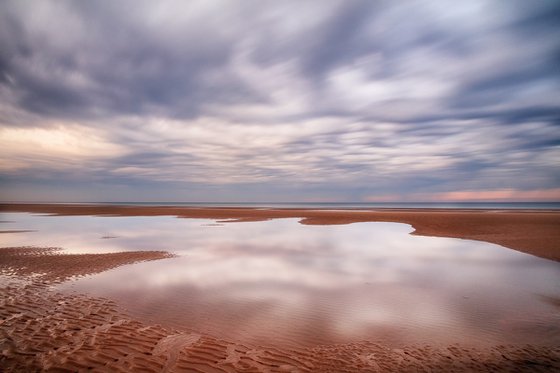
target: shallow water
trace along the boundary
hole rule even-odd
[[[177,258],[129,265],[64,284],[60,289],[113,298],[131,314],[141,319],[238,341],[266,345],[306,346],[329,343],[345,343],[369,340],[396,346],[415,343],[441,344],[460,343],[464,345],[531,344],[556,345],[560,344],[560,307],[554,305],[560,298],[560,264],[484,242],[454,239],[414,236],[409,225],[394,223],[360,223],[336,226],[307,226],[299,224],[297,219],[279,219],[271,221],[217,224],[212,220],[147,217],[43,216],[18,213],[0,215],[2,230],[33,230],[37,232],[8,233],[0,235],[1,246],[22,246],[26,245],[62,247],[71,252],[104,252],[130,250],[166,250],[179,254]]]

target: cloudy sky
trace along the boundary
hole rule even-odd
[[[0,1],[0,200],[45,201],[317,201],[560,200],[560,1],[545,1],[293,1]]]

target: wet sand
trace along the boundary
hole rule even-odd
[[[287,349],[264,348],[218,339],[192,331],[176,330],[135,320],[119,309],[118,305],[106,299],[77,294],[63,294],[53,289],[52,284],[134,262],[168,258],[169,254],[161,252],[136,252],[74,255],[64,254],[53,248],[2,248],[0,252],[0,270],[3,285],[0,290],[0,367],[4,371],[127,371],[162,372],[177,371],[200,372],[424,372],[519,371],[551,372],[560,370],[560,348],[538,346],[499,346],[484,349],[468,348],[459,345],[445,346],[404,346],[400,348],[391,348],[379,343],[368,342]]]
[[[0,249],[0,268],[2,275],[12,275],[23,278],[33,277],[46,283],[53,283],[66,281],[72,278],[98,273],[127,264],[133,264],[138,262],[155,260],[174,257],[174,255],[161,251],[135,251],[100,254],[69,254],[63,253],[62,249],[49,247],[44,248],[28,247],[5,247]]]
[[[297,346],[282,348],[262,347],[202,334],[195,330],[174,329],[136,319],[111,300],[83,294],[68,294],[56,290],[55,284],[73,281],[79,277],[142,261],[166,259],[173,255],[159,251],[151,251],[96,254],[66,254],[58,248],[21,247],[0,249],[0,371],[132,371],[161,372],[172,371],[205,372],[465,372],[479,371],[510,372],[524,371],[549,372],[560,371],[560,347],[525,345],[520,341],[512,341],[511,345],[478,348],[459,345],[429,345],[391,346],[375,341],[307,347]],[[410,224],[417,230],[414,234],[473,239],[490,242],[558,261],[560,213],[552,211],[495,212],[485,211],[400,210],[350,211],[275,209],[270,210],[240,209],[102,206],[92,205],[28,205],[0,204],[0,212],[28,212],[63,215],[152,216],[172,215],[184,218],[206,218],[231,222],[293,217],[301,218],[302,224],[343,224],[372,221],[400,222]]]
[[[0,234],[4,234],[19,233],[24,233],[35,232],[32,230],[0,230]]]
[[[202,208],[155,206],[92,205],[58,204],[0,204],[0,212],[22,212],[63,215],[135,216],[160,216],[169,215],[184,218],[204,218],[230,222],[257,221],[278,218],[300,218],[302,224],[318,225],[343,224],[358,222],[393,222],[410,224],[415,230],[414,235],[470,239],[492,243],[548,259],[560,261],[560,211],[554,210],[470,210],[404,209],[348,210],[275,209],[233,208]]]

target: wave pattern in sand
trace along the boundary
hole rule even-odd
[[[433,347],[429,346],[412,346],[396,349],[370,342],[287,349],[261,348],[223,340],[191,331],[175,330],[157,325],[148,325],[133,319],[120,310],[117,304],[109,300],[78,294],[69,295],[56,292],[51,286],[54,282],[120,265],[148,259],[140,254],[127,253],[127,260],[113,254],[100,254],[95,259],[104,265],[81,267],[83,257],[57,254],[57,250],[33,248],[1,249],[0,271],[2,275],[0,293],[0,367],[5,371],[56,371],[167,372],[183,371],[192,372],[411,372],[523,371],[550,372],[560,370],[560,348],[503,346],[480,350],[458,346]],[[63,262],[65,270],[53,269],[53,273],[45,272],[44,262],[54,268],[60,267]],[[18,261],[9,258],[22,257],[43,259],[39,261]],[[165,254],[153,254],[152,260]]]

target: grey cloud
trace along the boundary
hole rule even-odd
[[[371,17],[377,7],[372,2],[366,1],[353,1],[344,3],[335,7],[331,15],[328,19],[316,33],[310,46],[308,51],[302,60],[303,72],[312,76],[317,75],[323,77],[324,73],[329,71],[335,66],[353,59],[373,50],[373,45],[368,45],[367,40],[360,40],[360,30],[365,23],[372,21]]]
[[[223,68],[231,51],[233,35],[229,37],[212,32],[211,28],[203,28],[208,19],[185,20],[185,28],[180,27],[168,37],[165,33],[165,19],[150,28],[144,27],[152,10],[143,4],[121,2],[117,6],[108,3],[84,4],[69,2],[57,2],[58,7],[64,8],[63,15],[71,19],[58,19],[60,30],[45,36],[41,33],[50,27],[50,19],[32,22],[34,4],[25,3],[28,7],[12,3],[14,12],[5,11],[4,19],[10,12],[14,16],[5,25],[2,49],[2,76],[13,81],[11,87],[22,108],[30,111],[57,116],[68,114],[73,116],[112,113],[127,113],[150,114],[149,110],[166,115],[192,116],[198,114],[199,106],[206,101],[234,101],[251,95],[241,82],[229,81],[227,76],[215,84],[205,81],[205,75]],[[55,9],[50,9],[45,18],[59,16]],[[6,41],[15,36],[16,42]],[[121,16],[127,13],[133,17]]]
[[[313,95],[320,112],[332,113],[338,110],[322,100],[325,81],[333,70],[372,54],[381,55],[375,66],[362,66],[372,80],[401,77],[416,73],[407,67],[415,64],[415,51],[426,51],[432,65],[427,72],[439,80],[456,78],[461,84],[447,105],[450,109],[480,106],[484,102],[508,99],[512,89],[523,89],[542,80],[557,81],[554,54],[560,47],[556,45],[530,48],[536,55],[524,56],[522,47],[517,54],[523,64],[529,58],[537,62],[535,66],[517,68],[514,60],[507,66],[492,66],[497,73],[451,71],[452,76],[439,76],[437,63],[446,55],[454,61],[492,52],[487,49],[503,47],[498,42],[484,41],[495,35],[511,36],[511,42],[538,43],[545,31],[558,36],[558,27],[552,22],[542,22],[558,13],[556,9],[509,9],[511,21],[498,23],[486,36],[484,27],[456,27],[442,14],[436,13],[428,3],[401,3],[356,1],[316,4],[308,10],[310,19],[315,12],[320,20],[309,26],[284,26],[290,14],[298,11],[298,4],[279,6],[252,3],[253,8],[241,4],[211,3],[163,3],[158,5],[148,2],[101,2],[91,3],[55,2],[56,6],[39,7],[44,19],[34,13],[34,4],[22,2],[6,2],[4,6],[1,69],[3,83],[11,89],[23,109],[47,115],[144,114],[184,117],[204,115],[209,104],[232,106],[237,104],[267,102],[267,98],[253,90],[230,69],[235,51],[244,43],[254,40],[251,58],[262,66],[294,60],[303,73],[297,79],[310,80]],[[273,8],[284,17],[279,21],[266,23]],[[446,102],[427,100],[427,105],[446,110]],[[367,113],[345,110],[346,116]],[[61,17],[53,27],[50,19],[56,16]],[[279,30],[290,27],[296,28],[292,33]],[[309,107],[312,116],[318,109]],[[373,106],[387,103],[373,101]],[[514,32],[518,29],[538,31]],[[489,7],[500,12],[500,7]]]
[[[558,188],[560,172],[555,162],[560,156],[560,80],[558,70],[560,51],[560,7],[556,1],[528,2],[473,1],[456,4],[436,0],[423,2],[358,1],[292,2],[185,2],[111,1],[89,2],[51,1],[40,2],[8,1],[0,3],[0,118],[3,127],[94,129],[103,140],[120,147],[111,157],[80,155],[84,170],[60,170],[64,154],[51,157],[60,167],[15,169],[18,164],[31,164],[38,155],[6,154],[7,164],[3,176],[14,183],[39,178],[68,180],[92,178],[108,185],[136,185],[144,191],[157,179],[178,194],[181,187],[201,193],[201,185],[218,189],[224,198],[246,190],[264,197],[266,189],[288,196],[314,194],[352,199],[376,193],[501,188]],[[9,132],[10,141],[20,141],[18,132]],[[229,180],[229,187],[217,181]]]

